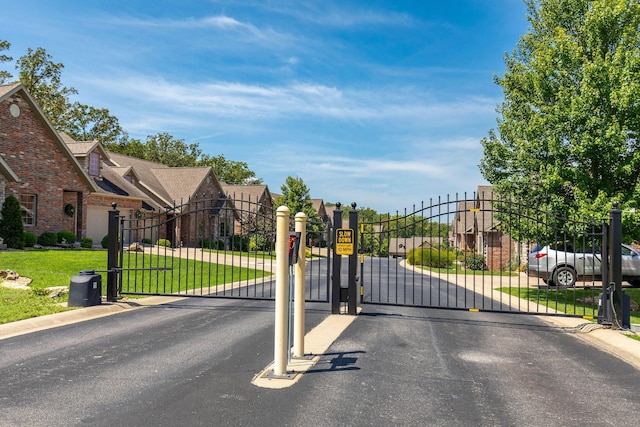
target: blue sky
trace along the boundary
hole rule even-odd
[[[472,192],[484,181],[477,166],[482,156],[481,138],[496,126],[496,106],[503,100],[501,88],[493,83],[493,76],[503,74],[505,52],[513,50],[519,37],[527,31],[526,9],[521,0],[371,1],[172,0],[162,1],[31,1],[3,3],[1,39],[13,43],[8,53],[16,59],[26,53],[27,48],[44,47],[56,62],[63,63],[62,83],[80,91],[72,100],[110,110],[130,136],[144,141],[147,135],[166,132],[188,143],[197,142],[204,153],[244,162],[277,194],[288,175],[302,178],[315,198],[374,208],[380,212],[395,212],[450,194]]]

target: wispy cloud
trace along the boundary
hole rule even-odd
[[[90,84],[128,101],[152,104],[174,110],[179,107],[180,111],[229,117],[277,118],[296,116],[324,117],[339,120],[425,121],[429,120],[435,123],[450,120],[460,121],[460,117],[493,114],[497,100],[483,97],[442,100],[424,92],[397,87],[367,89],[350,87],[340,88],[318,84],[293,82],[281,85],[265,85],[220,81],[197,83],[170,82],[160,77],[130,75],[119,77],[93,77],[85,79],[84,84]]]

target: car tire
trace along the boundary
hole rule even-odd
[[[569,287],[573,287],[576,282],[576,274],[574,269],[568,266],[562,266],[557,268],[554,272],[553,276],[553,280],[556,286]]]

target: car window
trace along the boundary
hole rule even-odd
[[[574,252],[573,246],[567,242],[560,242],[549,246],[553,249],[557,251],[572,252]]]
[[[530,253],[536,253],[540,251],[543,247],[544,246],[537,244],[539,245],[537,245],[532,249],[531,249]]]
[[[637,253],[630,248],[625,246],[622,246],[622,250],[621,251],[622,255],[632,256],[636,254]]]

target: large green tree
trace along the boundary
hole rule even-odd
[[[290,210],[292,222],[296,213],[301,212],[305,213],[307,217],[307,225],[314,225],[315,229],[321,224],[321,220],[313,207],[313,203],[310,194],[310,190],[304,182],[302,178],[296,177],[288,176],[281,187],[282,195],[274,201],[274,207],[287,206]]]
[[[63,119],[59,124],[59,129],[65,132],[78,141],[98,141],[105,146],[126,136],[119,124],[118,119],[110,114],[108,109],[104,108],[98,108],[76,102],[74,102],[65,113]]]
[[[250,170],[247,163],[239,161],[235,161],[227,159],[222,154],[215,156],[211,156],[206,154],[202,154],[196,163],[197,166],[211,166],[220,180],[228,184],[235,185],[241,185],[258,184],[262,183],[262,179],[256,177],[254,171]]]
[[[59,128],[71,107],[71,103],[69,97],[77,93],[76,88],[63,86],[61,80],[61,73],[64,66],[62,63],[55,63],[44,48],[39,47],[35,49],[28,48],[27,53],[18,59],[16,67],[19,71],[19,80],[38,103],[45,115],[54,126],[54,127]]]
[[[504,100],[499,107],[497,131],[491,130],[482,142],[485,151],[479,167],[485,178],[496,187],[498,194],[526,201],[555,215],[597,219],[604,218],[614,198],[628,208],[637,206],[638,180],[640,173],[640,3],[636,0],[526,0],[530,29],[520,38],[515,50],[505,56],[506,72],[494,80],[504,91]]]

